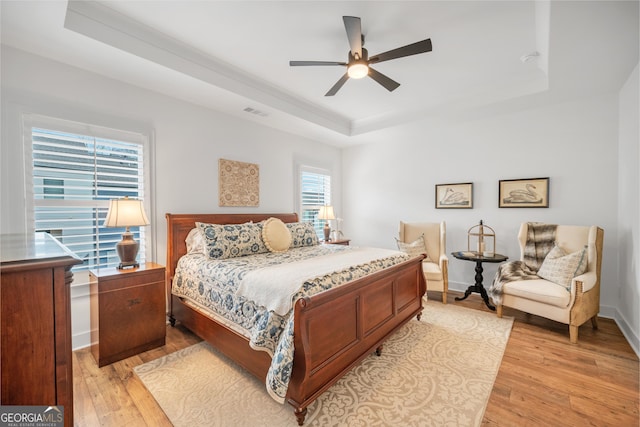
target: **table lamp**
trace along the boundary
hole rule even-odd
[[[139,243],[133,239],[133,235],[130,231],[130,226],[139,226],[148,225],[149,221],[144,210],[144,206],[142,200],[132,199],[126,197],[123,199],[111,199],[108,213],[104,223],[104,227],[126,227],[125,231],[122,235],[122,240],[116,244],[116,249],[121,262],[117,268],[122,269],[129,267],[139,267],[136,257],[139,249]]]
[[[324,229],[323,227],[324,237],[324,241],[330,241],[330,234],[331,230],[329,224],[329,220],[335,219],[334,211],[332,206],[326,205],[319,208],[318,219],[325,220]]]

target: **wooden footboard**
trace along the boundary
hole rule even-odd
[[[370,353],[381,348],[384,341],[396,330],[415,316],[420,316],[423,309],[422,298],[426,291],[421,259],[415,258],[405,262],[335,288],[297,301],[294,308],[294,339],[295,349],[293,370],[287,394],[287,402],[292,405],[299,425],[303,424],[308,406],[321,394]],[[179,257],[186,252],[184,239],[196,222],[221,223],[240,223],[248,221],[260,221],[272,216],[278,217],[286,222],[297,222],[297,214],[223,215],[168,215],[167,290],[172,324],[178,321],[263,381],[270,365],[270,359],[267,353],[251,349],[246,338],[185,303],[170,293],[171,282]]]
[[[395,331],[415,316],[420,316],[423,309],[422,298],[426,290],[420,257],[326,292],[298,300],[295,305],[294,341],[295,349],[293,371],[287,394],[287,401],[294,407],[299,426],[303,423],[308,405],[370,353],[381,348],[384,341]]]

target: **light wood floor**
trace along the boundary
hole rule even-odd
[[[505,308],[504,315],[516,318],[483,420],[484,426],[598,426],[639,427],[639,360],[613,320],[599,318],[599,330],[592,330],[590,322],[580,328],[578,345],[569,344],[568,326]],[[199,342],[199,338],[184,329],[167,327],[167,345],[98,369],[89,348],[73,352],[75,426],[172,426],[165,415],[132,371],[133,367]],[[454,297],[460,295],[450,291],[448,303],[489,312],[475,293],[463,302],[455,302]],[[429,300],[441,301],[440,293],[429,293]]]

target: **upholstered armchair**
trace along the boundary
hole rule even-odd
[[[446,304],[448,288],[448,258],[446,254],[446,223],[428,223],[424,222],[418,223],[406,223],[401,221],[399,227],[399,232],[398,245],[406,247],[409,245],[415,247],[421,245],[420,238],[423,237],[425,247],[427,256],[423,262],[423,271],[427,286],[427,290],[442,292],[442,302]]]
[[[536,274],[547,278],[531,277],[526,280],[509,281],[501,285],[501,295],[496,299],[493,288],[500,279],[502,265],[490,292],[495,303],[498,317],[502,317],[504,306],[543,317],[569,325],[570,343],[577,343],[579,326],[591,319],[593,329],[597,329],[597,318],[600,302],[600,280],[604,230],[596,226],[576,226],[558,225],[555,231],[555,246],[552,251],[560,250],[560,254],[553,255],[549,252]],[[520,260],[525,263],[527,239],[531,239],[533,224],[523,223],[520,228],[518,236],[521,253]],[[573,266],[561,265],[562,258],[568,259],[571,255],[575,259],[586,257],[586,268],[583,264],[584,272],[579,271],[577,276],[573,277]],[[564,275],[564,279],[558,278],[557,274]],[[528,257],[532,257],[530,248]],[[546,259],[551,257],[551,263]],[[558,283],[564,281],[564,285]]]

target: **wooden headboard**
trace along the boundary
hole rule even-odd
[[[176,214],[166,213],[167,225],[167,262],[166,267],[167,287],[169,294],[172,279],[174,275],[177,264],[180,257],[186,254],[186,247],[185,240],[190,230],[194,228],[196,222],[215,224],[238,224],[251,221],[258,222],[274,217],[289,223],[298,221],[298,217],[297,213],[257,214]]]

